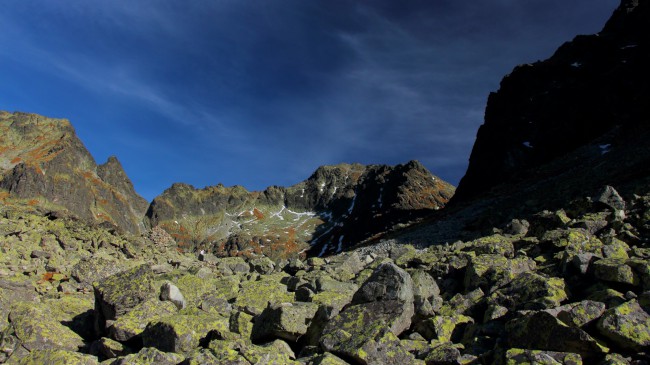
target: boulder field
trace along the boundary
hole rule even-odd
[[[563,210],[539,212],[528,219],[517,219],[481,238],[426,247],[406,245],[388,240],[349,252],[322,258],[272,260],[267,257],[245,258],[182,253],[167,232],[157,228],[141,236],[118,233],[71,218],[44,213],[27,204],[2,209],[0,216],[0,362],[13,364],[501,364],[645,364],[650,358],[650,256],[647,239],[650,228],[650,194],[623,199],[612,187],[604,187],[601,195],[570,202]]]

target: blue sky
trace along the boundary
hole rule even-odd
[[[244,186],[255,191],[271,185],[292,185],[307,178],[320,165],[354,161],[366,164],[396,164],[416,159],[444,179],[456,185],[464,173],[489,92],[497,90],[500,79],[517,65],[548,58],[558,46],[578,34],[598,33],[619,2],[615,0],[489,0],[474,2],[450,0],[368,1],[317,0],[63,0],[59,1],[3,0],[0,16],[0,110],[32,112],[71,120],[78,134],[99,164],[113,154],[119,158],[139,193],[150,200],[176,181],[200,187],[219,184]]]

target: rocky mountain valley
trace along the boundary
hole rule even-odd
[[[479,129],[467,172],[456,189],[415,161],[396,166],[348,164],[319,167],[309,178],[290,187],[273,186],[261,191],[218,185],[198,189],[185,183],[174,184],[149,203],[139,195],[115,156],[99,166],[66,120],[19,112],[0,113],[0,364],[430,364],[648,364],[650,360],[650,76],[650,3],[642,0],[623,0],[599,34],[579,36],[561,46],[549,59],[515,68],[488,99],[484,123]]]

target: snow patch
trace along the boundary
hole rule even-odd
[[[277,217],[281,220],[284,220],[284,218],[281,214],[285,209],[287,207],[283,206],[280,211],[277,212],[271,215],[271,219],[273,217]]]
[[[575,62],[571,64],[572,67],[577,68],[582,66],[582,63],[578,62]]]
[[[322,193],[326,184],[324,183],[326,182],[323,182],[320,184],[319,191]]]
[[[332,231],[334,227],[331,227],[328,229],[320,235],[317,238],[313,239],[312,244],[316,244],[318,240],[319,240],[326,235]]]
[[[326,252],[329,247],[329,243],[324,245],[321,251],[318,255],[318,257],[322,257],[325,252]]]
[[[342,251],[342,247],[343,243],[344,235],[340,236],[339,239],[337,249],[337,253],[340,253]]]
[[[383,204],[382,199],[383,201],[383,186],[382,188],[381,186],[379,195],[378,200],[379,209],[380,208],[382,208]],[[435,181],[435,177],[433,180]]]
[[[621,47],[621,49],[625,49],[634,48],[638,46],[639,45],[633,44],[629,44],[631,45],[627,45],[623,47]]]
[[[348,210],[348,214],[351,214],[354,208],[356,200],[357,195],[355,193],[355,195],[352,200],[351,205]]]
[[[533,148],[532,144],[530,143],[532,142],[526,141],[522,143],[525,147],[529,148]]]
[[[301,189],[301,193],[300,198],[303,198],[304,196],[305,189]]]
[[[599,145],[599,147],[601,151],[601,155],[602,155],[606,154],[610,152],[611,144],[601,144],[603,145]]]

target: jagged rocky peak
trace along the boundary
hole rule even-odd
[[[538,168],[592,145],[593,154],[599,156],[615,150],[624,144],[624,140],[647,130],[650,113],[650,73],[648,67],[650,63],[649,39],[650,29],[650,15],[648,2],[624,0],[600,34],[579,36],[561,46],[549,60],[519,66],[503,79],[499,90],[489,96],[485,114],[485,122],[479,129],[467,172],[459,185],[456,199],[461,200],[476,197],[505,181],[530,178]],[[582,164],[581,159],[576,157],[575,166]]]
[[[454,193],[454,187],[433,175],[417,161],[398,166],[347,164],[320,167],[306,180],[290,187],[272,186],[261,192],[250,192],[239,186],[229,188],[222,185],[198,189],[186,184],[175,184],[154,200],[146,213],[152,226],[160,226],[166,230],[187,250],[206,249],[221,255],[231,255],[261,253],[271,256],[294,256],[300,254],[324,255],[336,252],[388,230],[396,224],[416,219],[444,206]]]
[[[64,210],[87,221],[107,225],[133,233],[139,233],[144,230],[143,217],[148,203],[137,194],[118,160],[113,156],[103,165],[99,166],[77,136],[73,127],[68,120],[49,118],[35,114],[0,112],[0,188],[4,191],[8,198],[47,210]]]

